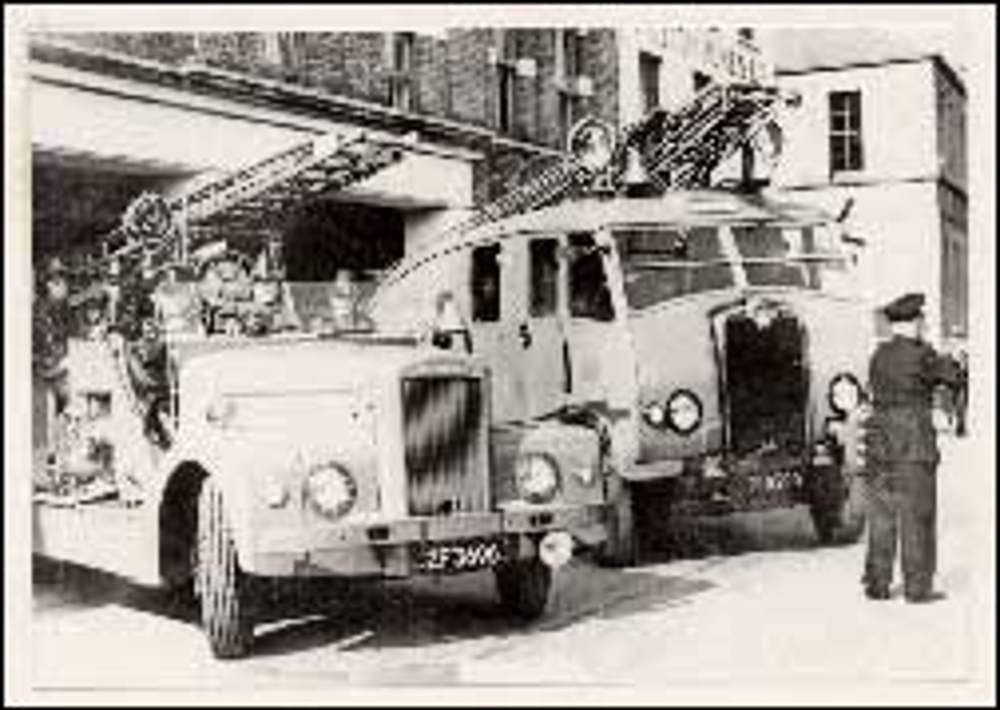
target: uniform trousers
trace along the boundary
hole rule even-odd
[[[930,592],[936,567],[936,465],[928,462],[902,462],[880,468],[867,482],[868,521],[869,533],[864,582],[870,588],[888,588],[892,581],[897,539],[901,549],[901,565],[906,596],[920,596]]]

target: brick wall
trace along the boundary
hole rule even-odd
[[[617,127],[619,112],[619,79],[618,50],[614,31],[609,29],[598,29],[589,31],[586,43],[586,53],[588,70],[594,81],[594,95],[589,104],[589,109],[599,118]]]
[[[477,29],[464,29],[448,31],[446,58],[448,68],[448,81],[450,100],[449,117],[483,126],[492,126],[493,92],[489,90],[495,83],[494,71],[487,63],[489,47],[493,46],[493,35],[491,30]]]
[[[494,130],[498,128],[498,71],[489,61],[489,52],[502,34],[505,44],[501,55],[509,59],[534,58],[537,66],[536,77],[515,77],[513,119],[508,136],[527,143],[560,149],[565,141],[560,120],[556,68],[557,33],[554,29],[518,28],[499,33],[489,28],[450,29],[444,39],[418,33],[414,38],[413,67],[409,75],[413,96],[412,111],[417,114],[445,118]],[[281,33],[279,40],[281,58],[267,55],[265,37],[262,33],[215,32],[207,33],[65,33],[43,36],[175,65],[194,58],[213,66],[322,90],[329,93],[384,105],[390,104],[391,34],[378,32],[309,32]],[[590,30],[584,34],[582,71],[594,79],[595,97],[577,100],[576,118],[589,111],[614,124],[618,113],[617,41],[613,30]],[[489,146],[489,141],[466,138],[464,145],[485,152],[486,158],[474,173],[476,196],[496,195],[532,157],[532,151]]]

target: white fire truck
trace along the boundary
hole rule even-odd
[[[852,280],[852,260],[845,241],[855,242],[834,215],[766,197],[749,177],[730,186],[710,186],[712,172],[743,150],[744,162],[777,140],[779,111],[796,100],[768,87],[713,84],[679,112],[655,111],[617,138],[609,127],[590,119],[579,124],[569,139],[569,154],[487,207],[424,250],[407,257],[382,281],[372,300],[371,314],[378,326],[392,330],[429,318],[443,293],[459,314],[470,350],[488,363],[493,374],[492,405],[498,425],[548,420],[577,421],[585,411],[607,436],[615,470],[615,531],[606,550],[611,561],[633,562],[639,542],[674,510],[724,513],[807,503],[821,541],[856,540],[863,522],[855,473],[861,465],[860,426],[865,406],[864,370],[871,345],[871,317]]]
[[[493,431],[491,379],[484,364],[466,354],[441,350],[439,331],[403,337],[369,331],[338,283],[294,283],[282,279],[280,245],[273,231],[288,208],[324,191],[345,187],[402,158],[406,148],[360,136],[315,138],[169,200],[147,193],[129,205],[120,227],[100,241],[98,254],[82,267],[87,285],[71,295],[74,310],[87,314],[86,332],[73,334],[48,381],[35,381],[33,551],[41,556],[75,563],[194,595],[211,649],[218,657],[238,657],[250,652],[264,585],[273,578],[311,576],[373,579],[494,569],[500,601],[513,615],[536,618],[545,609],[554,568],[566,562],[578,540],[601,540],[608,480],[599,433],[588,426],[551,421]]]

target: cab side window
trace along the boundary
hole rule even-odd
[[[605,264],[601,250],[590,233],[571,233],[568,239],[570,257],[569,264],[569,307],[571,317],[591,319],[601,321],[610,321],[615,318],[605,270]]]
[[[477,322],[495,322],[500,320],[500,263],[499,259],[500,247],[499,243],[474,248],[472,252],[471,279],[470,278],[472,310],[472,321]]]
[[[533,239],[529,243],[530,277],[530,316],[535,317],[542,317],[554,315],[557,309],[559,264],[558,239]]]

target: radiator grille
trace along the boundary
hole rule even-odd
[[[405,464],[408,487],[409,510],[412,515],[431,516],[485,510],[487,472],[481,449],[483,418],[483,405],[480,379],[466,377],[421,377],[404,379],[402,385],[402,407],[405,443]]]
[[[808,375],[806,369],[802,326],[796,318],[782,314],[766,325],[757,325],[752,318],[741,315],[731,316],[726,323],[726,371],[730,449],[737,454],[751,453],[770,444],[787,453],[798,454],[803,450],[805,438],[805,414],[808,401]]]

